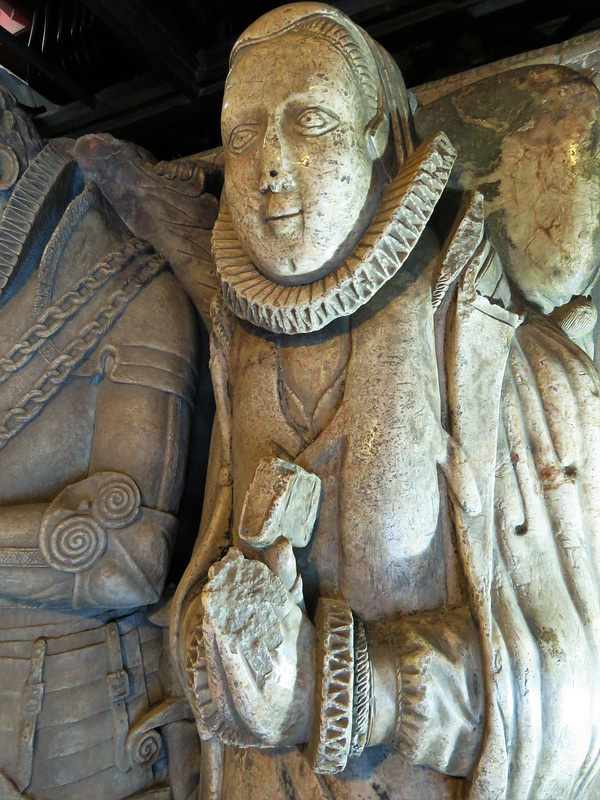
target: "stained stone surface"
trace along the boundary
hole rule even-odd
[[[223,152],[166,163],[104,134],[44,144],[8,95],[3,94],[0,127],[0,515],[0,796],[10,798],[205,800],[320,798],[339,800],[595,800],[600,791],[600,503],[600,378],[592,360],[597,311],[589,296],[598,268],[598,49],[595,35],[417,89],[416,115],[392,59],[339,11],[318,3],[301,3],[272,11],[245,31],[234,47],[225,95]],[[211,373],[217,406],[202,520],[194,553],[171,605],[161,595],[174,545],[198,364],[197,319],[184,289],[211,332]],[[171,654],[164,647],[170,614]]]
[[[171,640],[203,738],[201,798],[290,797],[415,800],[592,800],[600,790],[600,673],[598,536],[600,377],[591,359],[596,311],[588,296],[598,269],[598,90],[591,76],[560,65],[569,61],[583,69],[597,64],[589,39],[536,55],[417,90],[416,137],[408,98],[391,59],[340,12],[318,3],[301,3],[271,11],[248,29],[234,46],[223,111],[225,185],[211,246],[222,291],[211,303],[211,367],[217,410],[204,515],[194,556],[175,596]],[[321,496],[308,543],[297,541],[297,521],[308,496],[283,475],[294,466],[318,477]],[[283,726],[295,690],[296,727]],[[280,624],[290,603],[295,605],[291,630]],[[316,630],[309,645],[298,632]],[[271,669],[277,658],[290,672]]]
[[[527,300],[545,313],[579,295],[588,293],[597,276],[599,265],[598,261],[600,162],[599,157],[600,94],[591,80],[564,66],[526,66],[480,80],[431,102],[417,111],[415,121],[419,134],[426,138],[442,127],[460,152],[451,184],[464,189],[478,189],[484,194],[487,229],[500,255],[507,275]]]

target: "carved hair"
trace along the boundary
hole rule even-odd
[[[380,115],[383,102],[383,89],[376,63],[373,56],[365,42],[358,39],[353,30],[346,27],[337,20],[320,14],[314,14],[297,21],[270,35],[265,36],[261,41],[267,41],[285,34],[295,32],[305,32],[310,33],[326,41],[336,49],[346,60],[358,78],[369,113],[371,121]],[[253,44],[258,44],[257,40],[237,43],[232,52],[230,62],[230,69],[241,50]]]
[[[301,2],[279,8],[267,13],[242,34],[234,46],[230,57],[230,70],[241,51],[247,47],[269,41],[291,32],[308,32],[330,43],[347,61],[358,80],[370,118],[367,129],[373,135],[379,127],[379,123],[387,112],[391,124],[393,151],[386,156],[384,166],[388,180],[392,179],[400,165],[408,158],[415,148],[417,141],[404,82],[397,66],[389,54],[368,36],[368,34],[337,9],[317,2]]]

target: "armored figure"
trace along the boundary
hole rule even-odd
[[[195,322],[190,304],[161,255],[131,233],[73,157],[73,140],[54,140],[45,146],[7,92],[2,94],[0,149],[2,164],[0,239],[0,484],[0,784],[2,797],[117,799],[146,796],[187,800],[196,786],[193,731],[182,719],[168,660],[163,655],[164,628],[149,621],[145,608],[160,601],[175,537],[195,384],[197,349]],[[173,769],[177,752],[187,765]]]
[[[222,292],[212,305],[211,371],[218,405],[204,515],[194,556],[177,593],[172,638],[203,741],[202,798],[300,798],[448,800],[571,800],[597,797],[600,765],[598,519],[600,385],[597,370],[585,351],[596,313],[587,295],[598,271],[598,255],[564,268],[569,296],[551,301],[562,289],[519,278],[528,254],[524,251],[509,282],[485,230],[483,198],[476,192],[456,199],[448,191],[456,150],[443,132],[418,143],[401,77],[389,56],[340,12],[318,3],[299,3],[272,11],[246,30],[233,49],[223,108],[225,190],[213,236],[213,254]],[[598,199],[598,176],[589,172],[590,200]],[[545,293],[547,308],[535,303]]]

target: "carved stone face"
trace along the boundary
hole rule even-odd
[[[272,280],[288,284],[308,283],[330,272],[353,250],[372,217],[383,187],[383,179],[373,167],[374,162],[365,131],[373,112],[365,106],[358,79],[345,57],[326,40],[294,31],[240,51],[227,81],[222,116],[222,133],[226,156],[225,189],[235,231],[257,267]]]

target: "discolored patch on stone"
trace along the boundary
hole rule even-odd
[[[600,198],[599,134],[600,130],[600,94],[590,79],[566,67],[551,65],[524,67],[483,79],[420,108],[415,115],[418,134],[424,138],[442,128],[460,153],[450,180],[454,188],[479,189],[485,197],[487,228],[509,277],[528,301],[546,313],[570,300],[573,295],[587,294],[597,274],[600,258],[598,205]]]

